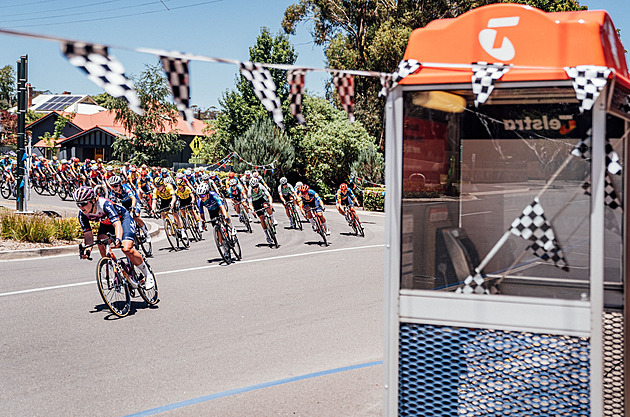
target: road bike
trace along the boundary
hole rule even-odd
[[[167,239],[173,250],[177,251],[180,249],[180,245],[181,237],[177,228],[176,222],[172,213],[169,206],[165,208],[157,211],[156,212],[159,216],[161,212],[166,212],[163,221],[163,225]]]
[[[256,210],[257,214],[263,210],[264,216],[264,220],[267,232],[269,236],[273,242],[272,246],[279,247],[276,234],[276,227],[269,214],[267,211],[267,207],[269,207],[269,203],[265,203],[263,208]],[[273,207],[272,210],[273,212]]]
[[[316,214],[310,207],[311,206],[304,206],[307,213],[311,212],[314,219],[315,225],[315,232],[319,234],[321,237],[323,241],[325,246],[329,246],[329,243],[322,223],[321,222],[320,218]],[[326,210],[322,206],[322,211]]]
[[[296,204],[293,199],[285,203],[285,205],[288,209],[289,215],[290,218],[294,228],[296,229],[303,230],[303,228],[301,220],[299,215],[299,211],[296,206]]]
[[[251,233],[253,233],[249,216],[246,210],[246,202],[242,201],[238,203],[234,203],[235,210],[236,212],[236,208],[237,204],[240,205],[239,214],[239,221],[244,224],[245,228],[246,228],[246,232]]]
[[[110,244],[115,240],[111,234],[106,239],[97,241],[89,245],[79,244],[80,255],[83,256],[86,250],[92,246],[101,244],[105,246],[107,256],[103,257],[98,261],[96,275],[99,292],[103,300],[113,314],[119,317],[124,317],[130,313],[131,298],[135,297],[135,290],[137,289],[140,296],[150,306],[157,304],[159,302],[157,281],[151,268],[143,255],[143,260],[146,264],[149,270],[154,276],[154,285],[150,290],[145,288],[142,274],[137,267],[135,267],[127,257],[121,258],[117,258],[112,251]],[[87,260],[93,260],[89,256]]]
[[[187,206],[179,208],[179,214],[181,218],[183,223],[184,229],[188,231],[190,237],[196,241],[200,241],[202,238],[202,229],[199,228],[198,223],[195,219],[193,212],[196,208],[193,204]]]
[[[236,234],[232,234],[229,230],[225,218],[221,215],[210,219],[204,223],[211,223],[215,229],[213,234],[216,246],[221,256],[226,263],[230,264],[232,260],[231,252],[236,260],[241,260],[242,258],[240,243]]]
[[[359,236],[364,237],[364,230],[360,221],[355,211],[350,209],[350,207],[346,205],[344,208],[344,216],[349,226],[351,226],[355,234],[355,235]]]
[[[4,175],[2,175],[2,181],[0,185],[0,194],[3,198],[8,199],[12,196],[16,198],[16,182],[8,178]]]
[[[148,237],[143,228],[139,227],[136,223],[134,239],[134,246],[138,251],[140,248],[146,257],[152,257],[152,243],[147,239]]]

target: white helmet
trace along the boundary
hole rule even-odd
[[[282,185],[286,185],[288,181],[286,177],[282,177],[280,180],[280,184]]]
[[[208,184],[204,182],[203,182],[199,184],[196,190],[196,193],[199,195],[204,195],[208,193],[210,189]]]

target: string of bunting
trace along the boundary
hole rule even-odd
[[[192,113],[189,107],[190,88],[189,61],[197,61],[238,65],[242,75],[252,83],[256,95],[270,113],[278,126],[283,127],[283,116],[275,84],[267,69],[273,68],[287,71],[287,80],[291,89],[290,109],[300,124],[306,124],[301,112],[302,95],[305,75],[311,71],[331,72],[341,102],[350,120],[354,121],[354,76],[379,77],[383,88],[378,96],[384,96],[404,78],[425,68],[462,69],[472,71],[471,81],[475,95],[475,106],[483,104],[491,93],[495,83],[511,68],[528,69],[552,69],[544,66],[516,66],[499,63],[489,64],[482,62],[470,64],[437,63],[419,62],[413,59],[401,61],[395,72],[387,73],[374,71],[344,70],[325,68],[309,68],[285,64],[260,63],[244,62],[232,59],[203,56],[181,52],[144,48],[116,47],[38,34],[10,30],[0,28],[2,34],[48,40],[60,43],[63,54],[69,61],[87,74],[88,78],[114,97],[126,100],[131,110],[141,115],[142,111],[133,83],[126,77],[123,65],[109,54],[109,49],[114,48],[156,55],[161,60],[174,100],[181,115],[190,126],[192,122]],[[586,66],[564,69],[573,81],[578,98],[582,102],[581,110],[587,110],[596,99],[612,69]]]
[[[233,159],[238,158],[239,162],[241,162],[250,166],[254,169],[262,172],[263,175],[266,175],[269,170],[273,174],[274,174],[277,162],[278,163],[277,159],[270,163],[261,165],[257,165],[242,158],[236,151],[232,151],[232,152],[225,156],[221,160],[209,165],[219,168],[227,169],[227,166],[230,165]]]

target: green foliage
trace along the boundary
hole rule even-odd
[[[205,164],[212,164],[224,157],[227,152],[224,152],[224,148],[217,137],[215,126],[217,122],[216,120],[205,121],[206,125],[203,131],[207,136],[198,137],[202,143],[202,148],[197,156],[192,156],[189,161],[190,163]]]
[[[9,146],[15,146],[17,142],[17,115],[11,114],[7,110],[0,109],[0,145]]]
[[[351,164],[351,174],[356,177],[362,178],[377,184],[382,182],[384,178],[384,157],[375,146],[370,146],[360,149],[360,150],[356,161]]]
[[[365,210],[376,211],[384,211],[385,196],[384,195],[385,189],[378,187],[368,187],[363,190],[363,205]]]
[[[95,96],[92,96],[92,99],[99,105],[107,109],[111,110],[115,108],[115,98],[109,94],[105,92]]]
[[[336,109],[324,99],[305,96],[303,112],[309,123],[309,128],[297,127],[293,130],[295,140],[299,143],[298,164],[299,170],[309,184],[318,189],[320,193],[325,194],[335,189],[342,182],[346,181],[351,173],[351,166],[358,160],[361,153],[373,156],[377,151],[374,139],[359,122],[349,123],[345,112]]]
[[[236,78],[236,90],[226,90],[219,101],[221,109],[216,121],[216,134],[218,145],[224,154],[233,148],[235,138],[242,136],[256,121],[269,117],[268,113],[256,96],[250,82],[240,74]],[[267,63],[294,64],[297,59],[297,55],[287,36],[280,33],[273,38],[268,28],[263,27],[254,45],[249,50],[249,59],[253,62]],[[286,71],[274,69],[269,69],[277,89],[278,96],[282,103],[284,115],[288,114],[288,84],[286,80]],[[285,122],[296,124],[293,119],[290,119]]]
[[[69,121],[72,121],[76,114],[73,113],[67,117],[60,115],[59,114],[57,118],[54,123],[54,130],[52,134],[48,131],[44,133],[44,135],[39,137],[39,139],[44,141],[47,147],[45,150],[47,158],[49,158],[57,153],[57,148],[55,148],[56,142],[61,136],[64,128]]]
[[[333,68],[393,72],[403,56],[409,36],[412,30],[426,25],[433,20],[456,17],[474,8],[494,3],[516,3],[527,4],[548,12],[580,10],[585,8],[575,0],[451,0],[432,1],[404,0],[385,0],[377,2],[366,0],[300,0],[285,10],[282,26],[286,34],[294,34],[298,23],[312,20],[314,27],[312,34],[315,44],[324,46],[328,67]],[[355,115],[371,135],[382,140],[384,100],[376,98],[381,86],[377,78],[371,77],[355,77]]]
[[[0,237],[4,239],[11,239],[20,241],[46,243],[50,243],[56,240],[73,240],[83,235],[80,225],[77,218],[66,218],[56,219],[40,215],[31,216],[14,214],[7,212],[2,212],[0,215]]]
[[[15,94],[16,92],[16,77],[14,68],[10,64],[0,68],[0,109],[7,109],[11,107],[15,104],[16,100]]]
[[[127,102],[121,99],[114,99],[108,104],[116,113],[116,121],[121,122],[127,131],[131,133],[131,137],[121,136],[117,138],[113,145],[114,153],[119,156],[125,155],[127,160],[135,164],[164,165],[167,161],[165,157],[181,150],[185,146],[185,142],[179,138],[179,134],[174,127],[177,120],[177,111],[174,105],[170,102],[171,92],[161,66],[158,62],[154,65],[147,65],[139,77],[132,77],[144,114],[139,115],[129,109]]]
[[[263,165],[274,163],[274,170],[276,174],[282,175],[292,168],[295,158],[295,149],[289,137],[285,131],[277,127],[273,121],[267,117],[256,122],[241,136],[234,141],[234,149],[243,159],[256,165]],[[236,169],[241,171],[252,168],[244,163],[233,160]]]

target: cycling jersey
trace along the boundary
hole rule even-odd
[[[184,200],[188,199],[190,198],[193,191],[192,190],[189,186],[185,185],[182,187],[178,186],[176,190],[176,194],[179,199]]]
[[[228,197],[233,200],[237,202],[240,202],[242,198],[243,194],[243,189],[242,187],[238,182],[235,189],[231,185],[228,189]]]
[[[292,185],[287,183],[287,184],[278,186],[278,194],[281,195],[286,198],[294,195],[295,191]]]
[[[175,193],[175,189],[174,191],[172,184],[165,184],[165,186],[161,192],[157,189],[157,186],[153,191],[153,198],[155,199],[159,198],[163,200],[170,200]]]
[[[132,207],[133,198],[136,198],[136,207],[134,208],[138,208],[138,202],[139,200],[134,190],[127,184],[122,184],[119,194],[112,188],[112,194],[115,198],[122,205],[129,211]]]
[[[203,212],[203,207],[205,207],[211,212],[220,208],[223,204],[222,200],[216,192],[210,191],[208,194],[208,198],[204,201],[202,201],[202,198],[197,199],[198,208],[202,214]]]
[[[348,188],[344,194],[341,190],[342,189],[338,189],[336,195],[336,199],[337,203],[341,204],[345,204],[352,205],[352,203],[355,199],[354,193],[349,189]]]
[[[92,211],[92,213],[87,214],[82,211],[79,212],[78,218],[81,226],[84,233],[91,230],[90,221],[99,222],[103,224],[110,225],[122,219],[128,212],[122,205],[116,204],[106,198],[100,197],[96,200],[95,206]]]
[[[249,188],[248,193],[248,199],[251,201],[255,201],[260,199],[264,199],[265,201],[269,201],[268,194],[269,196],[269,192],[265,186],[261,184],[259,184],[257,193],[252,187]]]

